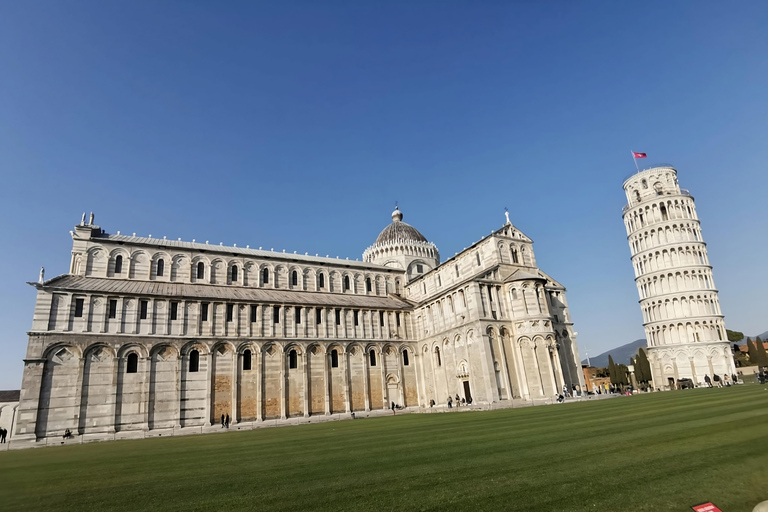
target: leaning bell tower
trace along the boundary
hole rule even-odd
[[[677,170],[671,166],[664,165],[642,170],[628,178],[623,185],[628,203],[623,209],[623,218],[627,232],[645,330],[654,387],[658,389],[674,389],[679,379],[688,378],[701,385],[706,376],[735,374],[735,368],[706,248],[692,195],[678,185]]]

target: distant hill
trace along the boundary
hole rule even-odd
[[[608,356],[611,355],[615,363],[620,364],[630,364],[630,360],[636,353],[639,347],[646,347],[646,339],[643,338],[607,351],[599,355],[593,357],[589,356],[589,363],[594,367],[608,367]],[[587,365],[587,360],[586,359],[581,362]]]

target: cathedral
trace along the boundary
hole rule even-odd
[[[21,394],[13,441],[33,445],[59,442],[67,431],[81,441],[199,433],[219,428],[221,418],[230,418],[233,426],[246,428],[370,415],[398,406],[415,412],[447,407],[448,398],[486,407],[551,398],[566,389],[583,389],[583,376],[564,287],[537,267],[532,240],[509,222],[442,263],[437,247],[404,220],[398,208],[360,261],[166,239],[110,234],[84,217],[71,233],[73,240],[69,273],[35,283],[37,297],[24,366]]]

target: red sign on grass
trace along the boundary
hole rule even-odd
[[[696,512],[723,512],[716,506],[710,502],[705,502],[707,503],[703,503],[690,507]]]

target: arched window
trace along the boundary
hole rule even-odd
[[[344,276],[343,284],[344,288],[345,292],[346,291],[350,290],[350,283],[349,276]]]
[[[338,352],[335,348],[331,352],[331,367],[333,368],[337,368],[338,366]]]
[[[268,268],[264,268],[262,272],[262,278],[263,284],[268,284],[269,282],[269,272]]]
[[[376,365],[376,354],[374,350],[372,348],[369,353],[370,362],[370,366],[373,367],[377,366]]]
[[[635,196],[635,200],[639,202],[641,198],[640,197],[640,192],[637,190],[634,191]]]
[[[190,352],[189,363],[189,372],[199,372],[199,354],[198,350],[193,350]]]
[[[291,275],[291,285],[293,286],[297,286],[298,284],[298,275],[297,271],[294,270]]]
[[[197,279],[204,279],[205,275],[205,267],[203,262],[199,262],[197,265]]]
[[[138,355],[135,353],[130,353],[127,358],[126,373],[137,373],[138,361]]]
[[[455,265],[455,269],[456,277],[460,277],[460,274],[458,265]]]
[[[243,352],[243,369],[244,371],[248,371],[252,369],[252,354],[251,350],[248,349]]]
[[[408,352],[409,351],[405,350],[403,352],[403,365],[405,366],[409,366],[409,359]]]
[[[235,264],[231,269],[231,282],[235,284],[238,280],[238,268]]]
[[[481,259],[479,253],[476,253],[476,257],[477,265],[480,266],[481,264]]]
[[[441,277],[438,273],[437,278],[437,285],[439,288],[442,284],[441,281]]]
[[[440,351],[439,347],[435,347],[435,356],[436,364],[439,368],[442,365]]]
[[[372,290],[372,285],[371,280],[370,278],[366,278],[366,290],[367,292],[371,292]]]
[[[516,289],[514,287],[511,291],[512,299],[514,300],[518,300],[518,294]]]
[[[519,263],[517,250],[513,247],[510,248],[511,252],[512,262],[516,264]]]
[[[291,350],[289,353],[289,368],[292,369],[296,369],[298,366],[298,361],[297,354],[296,350]]]
[[[164,275],[164,260],[160,258],[157,262],[157,276],[160,277]]]
[[[645,190],[646,188],[647,190],[648,186],[647,180],[643,179],[642,182],[642,186]]]
[[[123,258],[122,255],[117,255],[115,261],[114,273],[119,275],[122,271]]]
[[[320,273],[318,279],[318,287],[321,289],[325,288],[325,278],[323,273]]]

